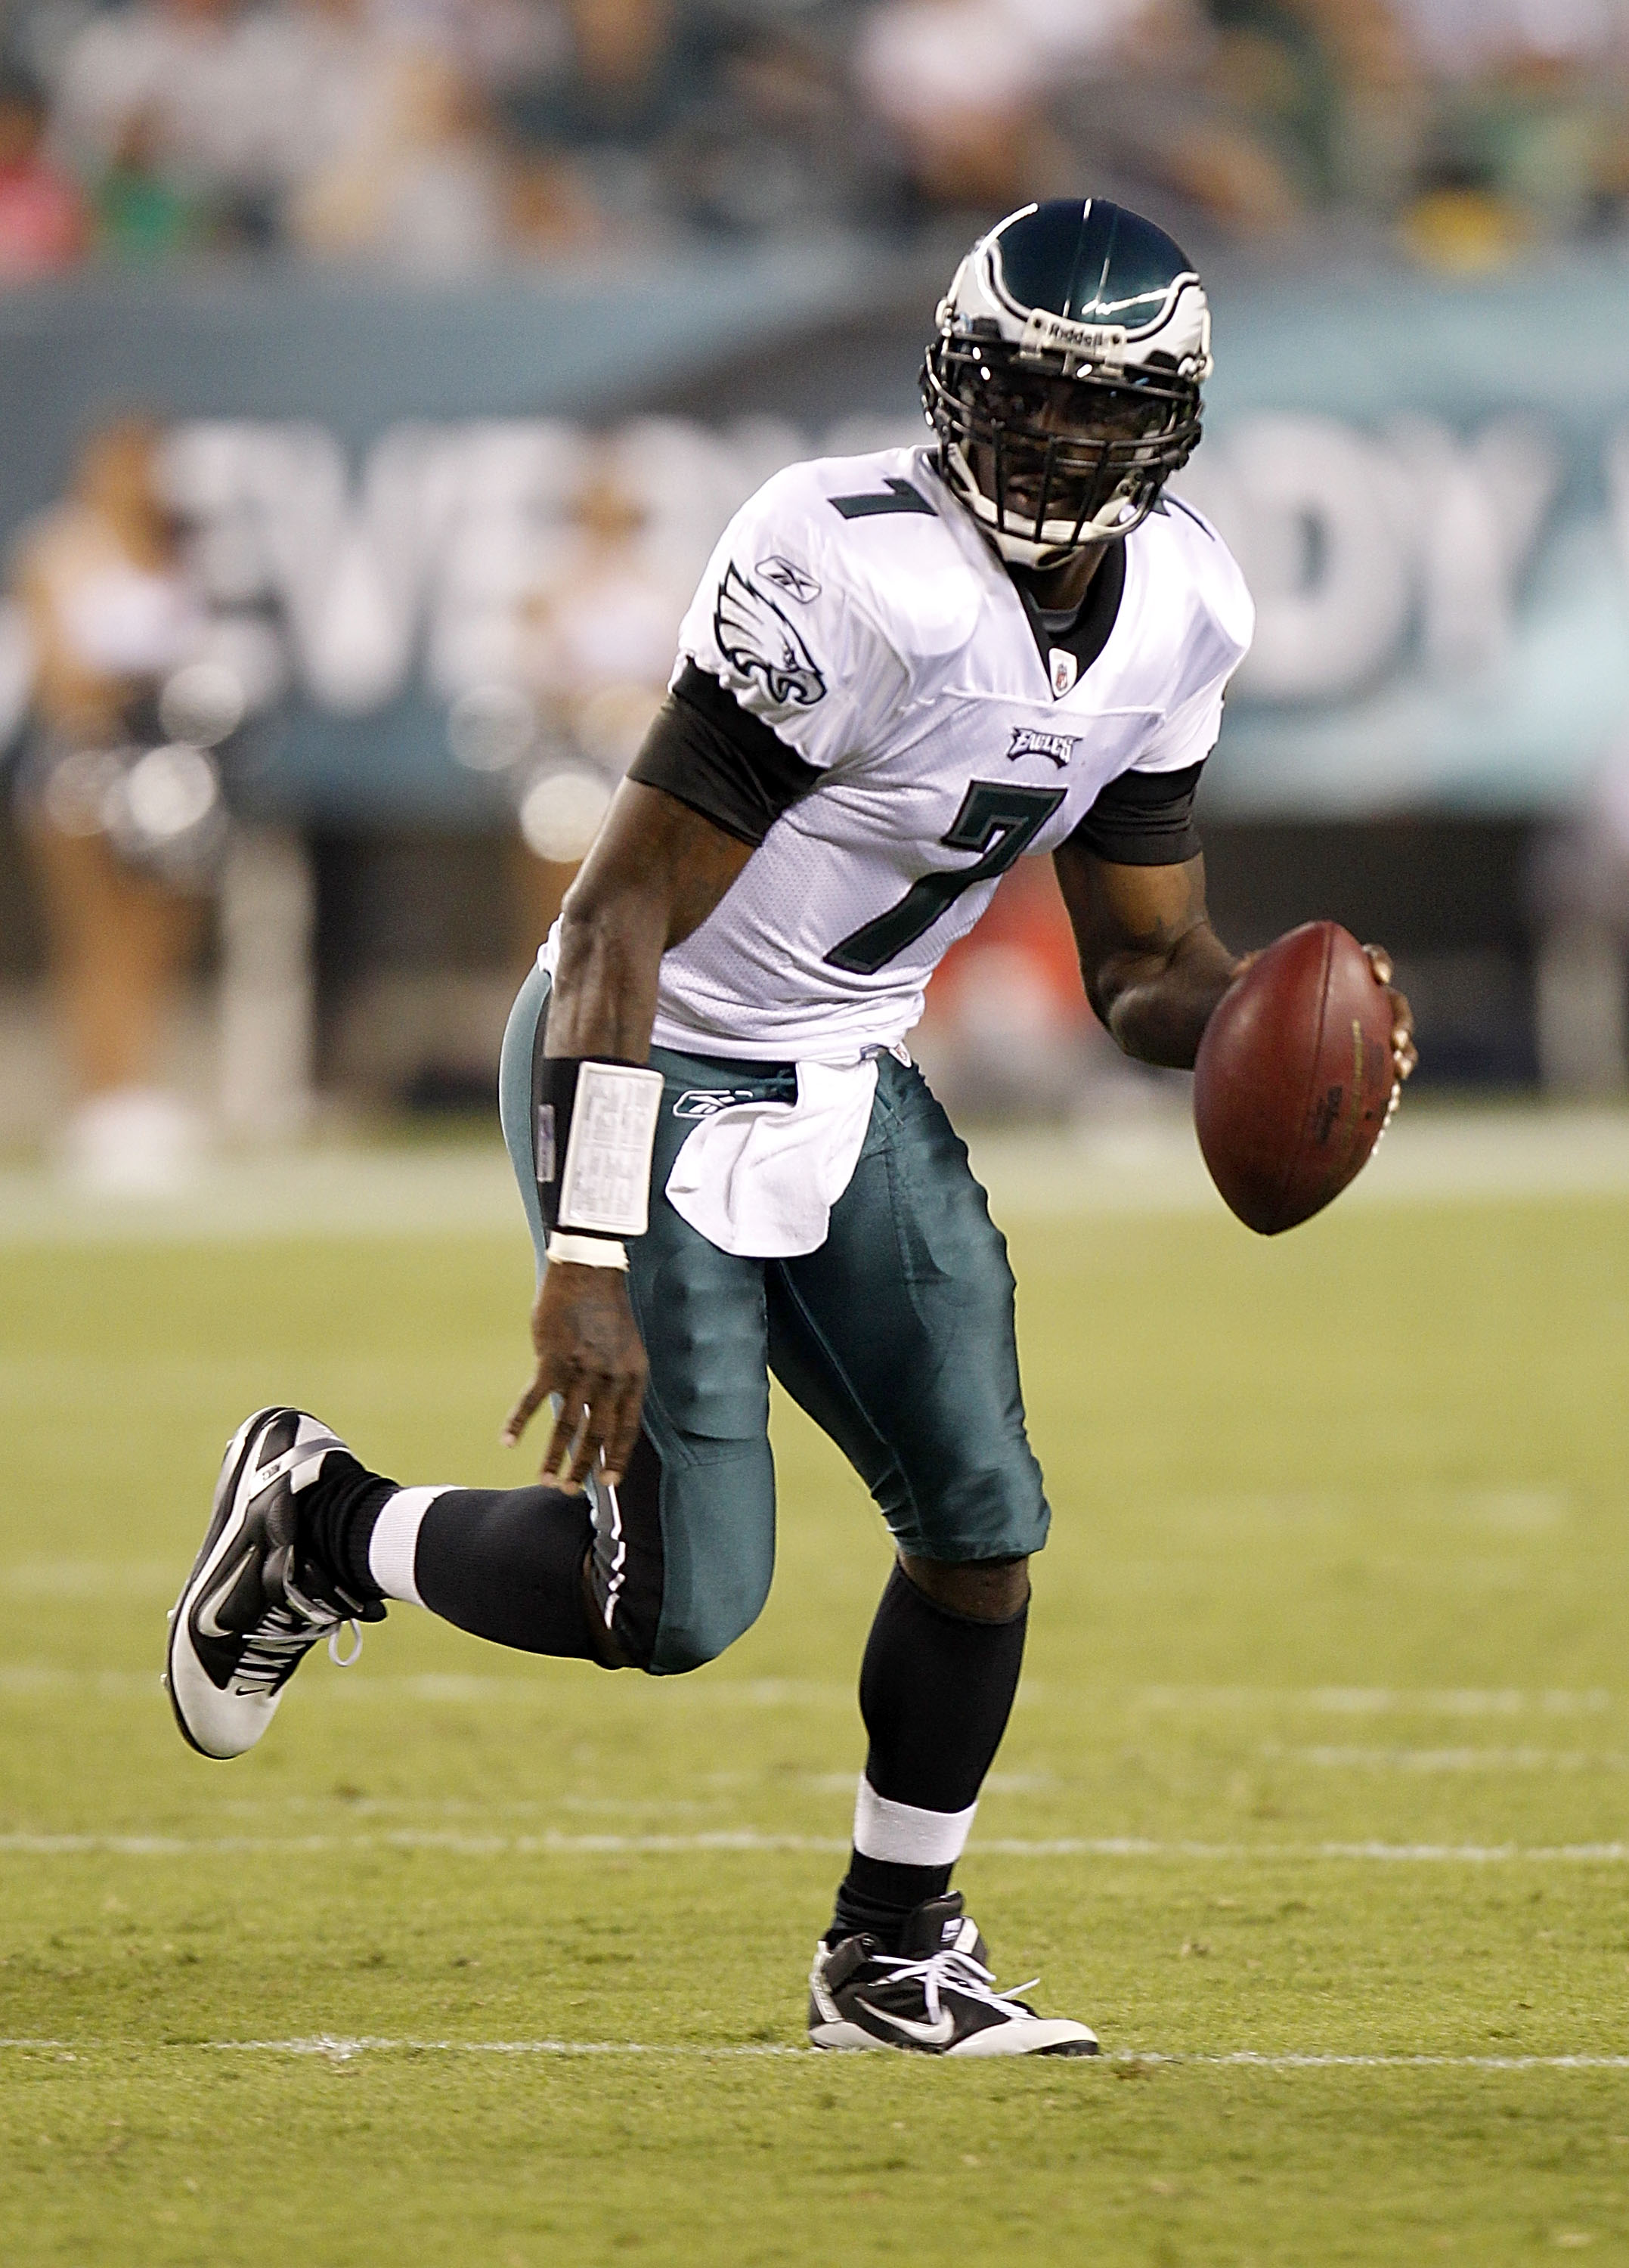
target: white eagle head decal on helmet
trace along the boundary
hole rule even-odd
[[[1127,535],[1155,504],[1165,482],[1187,460],[1200,436],[1200,386],[1212,371],[1209,306],[1198,276],[1175,242],[1147,220],[1102,199],[1029,204],[991,230],[966,254],[940,306],[920,379],[925,411],[939,438],[941,470],[1008,563],[1043,569],[1058,564],[1083,547]]]

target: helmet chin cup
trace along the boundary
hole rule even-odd
[[[1043,571],[1063,564],[1086,549],[1124,538],[1142,524],[1158,497],[1146,493],[1139,500],[1126,491],[1117,491],[1084,521],[1050,520],[1039,526],[1010,510],[1004,514],[977,482],[959,442],[946,442],[941,452],[942,468],[949,485],[972,513],[982,534],[1008,565]]]

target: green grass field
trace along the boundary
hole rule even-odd
[[[530,1261],[518,1235],[49,1245],[0,1250],[0,2262],[244,2268],[254,2261],[531,2268],[575,2262],[1323,2264],[1629,2258],[1629,1529],[1624,1506],[1629,1201],[1607,1198],[1343,1209],[1272,1245],[1211,1215],[1033,1219],[1014,1233],[1028,1402],[1057,1516],[1037,1582],[1028,1680],[961,1878],[1009,1983],[1042,1971],[1036,1999],[1097,2023],[1102,2060],[1002,2067],[802,2051],[803,1974],[841,1860],[861,1746],[853,1676],[888,1551],[859,1486],[792,1410],[778,1411],[783,1557],[769,1612],[732,1656],[688,1681],[657,1683],[503,1654],[398,1608],[350,1674],[308,1665],[262,1749],[231,1766],[186,1751],[157,1685],[166,1608],[196,1543],[222,1440],[248,1407],[277,1396],[309,1403],[399,1476],[501,1484],[527,1476],[495,1440],[522,1362]]]

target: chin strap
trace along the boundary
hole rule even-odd
[[[1125,497],[1112,497],[1093,519],[1083,523],[1072,541],[1065,543],[1048,542],[999,526],[997,507],[975,480],[959,444],[943,441],[940,453],[941,475],[976,519],[980,531],[1007,564],[1043,571],[1061,564],[1094,544],[1124,539],[1142,524],[1160,498],[1158,490],[1139,505],[1131,504]],[[1117,508],[1131,514],[1103,526],[1102,514]]]

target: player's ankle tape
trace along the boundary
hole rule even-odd
[[[652,1156],[663,1088],[660,1072],[627,1061],[598,1057],[543,1057],[536,1065],[534,1082],[534,1133],[536,1180],[542,1218],[549,1231],[612,1240],[644,1234],[647,1226]]]

